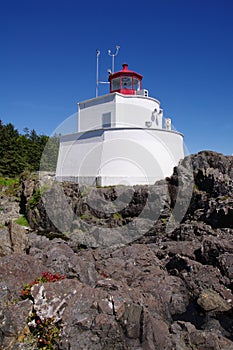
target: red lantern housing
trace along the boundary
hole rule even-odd
[[[135,72],[128,69],[128,64],[124,63],[123,65],[123,69],[117,72],[113,73],[109,76],[110,87],[110,91],[111,93],[116,92],[118,92],[122,94],[131,95],[135,95],[137,91],[138,91],[142,89],[142,80],[143,76]]]

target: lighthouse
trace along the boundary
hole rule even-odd
[[[143,76],[135,71],[129,69],[128,64],[124,63],[121,70],[109,74],[109,93],[86,100],[78,103],[78,132],[61,136],[56,173],[56,180],[61,181],[67,181],[94,186],[135,185],[149,185],[172,174],[173,169],[184,156],[183,135],[176,130],[172,130],[170,118],[163,118],[163,112],[157,99],[149,96],[148,90],[144,89],[142,84]]]

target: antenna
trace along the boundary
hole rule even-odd
[[[114,73],[114,59],[116,55],[117,57],[120,47],[121,46],[116,46],[116,50],[115,54],[111,53],[111,50],[108,50],[108,55],[112,57],[112,68],[111,72]]]
[[[98,93],[99,77],[99,62],[100,50],[96,50],[96,97],[98,97]]]
[[[99,62],[100,50],[97,49],[96,52],[96,97],[98,97],[98,94],[99,84],[109,84],[109,82],[107,81],[100,81],[99,78]],[[116,57],[119,51],[120,47],[121,46],[116,46],[116,50],[115,54],[112,54],[110,49],[108,52],[109,56],[112,56],[112,70],[108,69],[108,73],[111,74],[114,72],[114,61],[115,55]]]

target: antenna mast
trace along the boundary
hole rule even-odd
[[[96,97],[98,97],[98,93],[99,77],[99,62],[100,50],[96,50]]]
[[[97,49],[96,52],[96,97],[98,97],[98,94],[99,84],[109,84],[109,82],[104,81],[100,81],[99,78],[99,62],[100,50]],[[116,55],[117,57],[120,47],[121,46],[116,46],[116,51],[113,55],[111,52],[111,50],[108,50],[108,55],[112,57],[112,69],[107,71],[111,72],[110,73],[110,74],[114,73],[114,59]]]
[[[115,54],[112,54],[110,49],[109,51],[108,49],[108,55],[112,57],[112,73],[114,73],[114,59],[116,55],[117,57],[120,47],[121,46],[116,46],[116,50]]]

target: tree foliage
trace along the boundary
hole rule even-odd
[[[55,136],[51,138],[45,135],[38,135],[35,130],[24,129],[24,133],[20,134],[13,124],[9,123],[4,125],[0,119],[0,176],[9,177],[13,177],[17,176],[26,170],[33,171],[37,171],[41,169],[47,171],[55,171],[59,144],[59,138]]]

